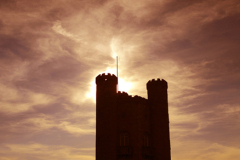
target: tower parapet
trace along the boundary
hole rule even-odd
[[[153,79],[148,81],[147,86],[148,91],[150,89],[158,88],[159,90],[159,88],[166,89],[168,88],[168,86],[167,82],[163,79],[161,80],[158,78],[157,80]]]
[[[133,97],[130,95],[127,94],[129,93],[122,91],[124,92],[118,91],[118,95],[121,96],[128,96]]]
[[[100,84],[109,83],[118,84],[118,81],[117,77],[113,74],[107,73],[109,74],[102,73],[104,74],[99,74],[96,78],[96,84]]]
[[[133,97],[133,101],[136,103],[146,104],[147,103],[147,99],[144,98],[136,95]]]
[[[119,90],[117,96],[118,94],[118,104],[120,104],[127,103],[131,101],[132,97],[131,95],[127,95],[129,94],[125,92],[121,92]]]

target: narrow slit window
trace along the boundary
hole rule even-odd
[[[126,133],[122,133],[120,136],[120,146],[129,146],[129,135]]]
[[[143,146],[145,147],[149,147],[149,137],[148,136],[144,136],[143,139]]]

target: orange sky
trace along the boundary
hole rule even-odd
[[[115,73],[115,56],[119,56],[119,75],[122,81],[120,85],[132,95],[137,95],[147,98],[146,84],[148,80],[155,78],[164,78],[168,83],[171,145],[172,153],[172,160],[240,160],[240,154],[240,53],[240,4],[238,0],[142,0],[108,0],[63,0],[59,1],[53,0],[34,1],[30,0],[0,0],[0,7],[0,150],[0,160],[7,160],[95,160],[95,119],[94,80],[97,75],[106,71]]]

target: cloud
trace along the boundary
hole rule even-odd
[[[172,159],[179,159],[177,158],[189,160],[193,158],[198,160],[205,159],[211,160],[214,159],[218,159],[222,160],[227,159],[230,157],[235,160],[237,160],[239,157],[239,148],[224,146],[217,143],[209,143],[202,141],[195,141],[193,146],[193,142],[191,141],[184,141],[185,147],[179,148],[179,150],[174,150],[172,151],[173,155]],[[176,143],[174,144],[179,146],[172,146],[173,148],[177,148],[181,146],[180,141]],[[183,154],[187,152],[189,154]]]
[[[79,39],[70,33],[67,32],[62,26],[60,21],[56,21],[53,27],[52,28],[55,32],[67,37],[76,41],[80,41],[80,39]]]
[[[54,160],[74,159],[81,159],[92,160],[95,158],[91,155],[94,151],[94,148],[78,148],[63,146],[48,146],[35,143],[31,143],[33,144],[22,145],[16,144],[9,144],[1,145],[1,158],[4,159],[14,159],[18,158],[27,159],[31,158],[32,159],[42,160],[50,158]]]
[[[193,1],[185,0],[180,2],[175,0],[167,1],[129,1],[125,0],[117,1],[84,1],[64,0],[60,2],[52,1],[30,1],[26,0],[18,1],[0,1],[0,106],[1,134],[0,143],[2,150],[0,154],[1,159],[14,159],[18,158],[27,159],[94,159],[95,111],[95,102],[86,96],[94,87],[95,76],[107,70],[115,71],[115,56],[119,56],[119,77],[132,84],[129,94],[147,97],[146,84],[149,79],[158,78],[164,79],[168,82],[169,108],[170,115],[172,154],[173,159],[239,159],[239,144],[235,143],[238,138],[239,128],[237,124],[239,120],[239,34],[239,5],[237,0],[209,1]]]

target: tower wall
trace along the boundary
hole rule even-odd
[[[159,79],[155,80],[153,79],[147,83],[148,97],[148,102],[150,109],[150,120],[152,139],[153,155],[154,155],[153,159],[156,160],[169,160],[171,159],[170,152],[170,144],[169,125],[168,104],[167,87],[168,89],[167,83],[166,81],[162,79],[162,80]]]
[[[103,75],[98,75],[96,78],[96,82],[97,86],[96,93],[96,160],[112,160],[116,159],[117,149],[117,110],[116,112],[117,106],[117,87],[118,81],[116,76],[111,74],[105,75],[107,74],[101,74]]]
[[[126,93],[120,93],[119,91],[118,96],[118,138],[120,138],[120,135],[124,132],[126,132],[129,136],[129,145],[127,146],[121,146],[119,145],[118,159],[121,160],[129,159],[134,160],[142,160],[146,159],[146,156],[150,156],[149,149],[148,147],[143,148],[144,144],[143,143],[143,139],[146,134],[146,133],[150,133],[149,114],[149,108],[147,105],[147,99],[137,96],[133,96],[135,97],[130,96]],[[127,148],[128,152],[125,152]]]

